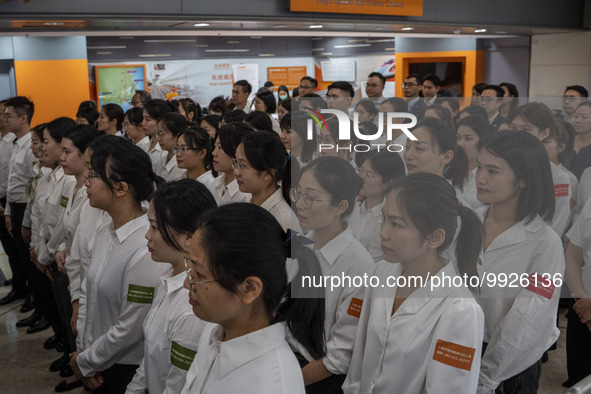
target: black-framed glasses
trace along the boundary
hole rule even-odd
[[[290,198],[293,203],[297,203],[301,198],[301,203],[304,208],[308,209],[312,207],[313,202],[318,201],[318,202],[327,201],[331,201],[332,199],[325,200],[323,199],[316,199],[311,196],[308,194],[302,193],[298,190],[296,188],[292,188],[291,190],[290,188]]]
[[[414,87],[419,85],[416,83],[403,83],[402,86],[402,88],[410,87]]]
[[[187,147],[189,146],[182,146],[180,147],[176,147],[172,149],[173,154],[181,153],[183,154],[190,150],[194,150],[197,151],[202,149]]]

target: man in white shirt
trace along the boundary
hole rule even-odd
[[[252,86],[248,81],[244,80],[240,80],[235,82],[232,88],[232,94],[231,103],[234,104],[234,110],[242,110],[246,113],[250,113],[252,111],[248,105],[248,98],[252,91]]]
[[[19,260],[17,260],[12,268],[13,272],[13,288],[4,298],[0,299],[0,305],[8,304],[20,298],[24,298],[27,293],[27,273],[32,263],[29,257],[29,246],[23,239],[21,233],[21,227],[27,203],[27,197],[25,191],[28,180],[32,174],[33,166],[33,155],[29,148],[31,140],[30,129],[30,124],[34,111],[34,104],[25,97],[13,97],[4,102],[4,120],[7,130],[15,135],[12,150],[9,161],[6,198],[7,202],[4,219],[7,230],[11,233],[17,247]]]
[[[562,107],[564,114],[564,119],[572,124],[574,124],[575,111],[580,103],[587,100],[588,96],[588,90],[582,86],[578,85],[574,85],[572,86],[567,86],[563,94],[562,99]]]
[[[373,101],[377,108],[385,99],[383,92],[386,80],[384,76],[378,72],[373,72],[369,74],[366,84],[366,94],[369,99]]]

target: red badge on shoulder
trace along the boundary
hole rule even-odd
[[[555,190],[555,197],[560,197],[569,196],[569,185],[567,184],[558,184],[554,186]]]
[[[363,300],[356,298],[352,298],[347,313],[352,316],[358,318],[360,317],[361,312],[362,308]]]
[[[476,350],[477,349],[464,346],[451,342],[449,342],[438,339],[435,348],[433,356],[433,360],[443,363],[452,367],[470,371]]]
[[[532,273],[529,277],[529,285],[525,288],[534,293],[542,296],[548,299],[551,299],[554,292],[555,286],[550,280],[536,273]]]

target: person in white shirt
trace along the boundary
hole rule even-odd
[[[88,166],[84,159],[84,154],[89,143],[103,134],[94,127],[87,125],[79,125],[66,132],[61,140],[61,153],[60,161],[64,174],[75,177],[75,185],[70,194],[62,195],[61,200],[67,202],[61,225],[63,229],[63,241],[54,253],[58,274],[54,271],[52,272],[54,280],[53,285],[55,298],[62,323],[65,329],[65,345],[64,358],[67,364],[61,369],[70,374],[74,375],[69,365],[69,354],[76,351],[75,336],[70,323],[73,315],[71,296],[69,291],[70,277],[66,265],[71,264],[70,253],[80,221],[80,214],[83,206],[88,203],[85,183],[88,171]],[[79,379],[71,377],[56,386],[57,391],[67,391],[72,388],[82,385]],[[87,226],[93,227],[91,223],[83,223],[82,227]]]
[[[231,159],[235,159],[236,149],[245,135],[253,132],[252,128],[244,123],[240,122],[232,122],[221,127],[216,138],[212,155],[212,159],[214,170],[219,174],[215,182],[214,189],[214,196],[219,205],[222,205],[235,202],[248,202],[252,199],[250,194],[241,192],[235,177]]]
[[[220,126],[221,116],[217,115],[211,115],[211,114],[204,117],[201,121],[200,125],[208,134],[213,142],[217,135]]]
[[[478,268],[483,281],[477,299],[484,312],[485,318],[484,340],[486,348],[483,354],[478,389],[478,393],[494,393],[501,384],[505,393],[536,393],[541,369],[541,356],[558,339],[559,331],[556,325],[556,316],[564,267],[564,257],[561,239],[548,224],[554,215],[555,205],[550,163],[543,145],[534,135],[520,131],[502,131],[486,142],[478,157],[478,169],[476,173],[477,196],[480,201],[489,205],[475,211],[483,222],[484,233],[483,250]]]
[[[141,324],[148,313],[154,297],[155,289],[167,268],[161,264],[155,263],[149,256],[144,236],[150,225],[142,204],[153,192],[155,182],[159,179],[153,172],[148,155],[128,140],[111,136],[104,136],[91,143],[92,154],[88,176],[87,193],[90,205],[105,210],[109,217],[98,230],[93,247],[92,259],[85,279],[82,285],[77,326],[77,351],[72,354],[70,364],[77,377],[81,377],[84,385],[95,393],[124,393],[143,357],[143,334]]]
[[[143,120],[143,108],[137,107],[133,107],[125,113],[123,125],[126,137],[143,150],[148,153],[150,146],[150,138],[146,132],[142,124]]]
[[[158,121],[166,114],[175,110],[165,101],[160,99],[154,99],[146,103],[143,110],[143,121],[142,125],[146,133],[151,139],[148,150],[148,154],[150,157],[154,171],[155,171],[162,158],[166,154],[162,149],[159,143],[159,140],[156,135],[158,128]]]
[[[558,139],[557,123],[551,110],[545,104],[532,102],[518,107],[514,114],[510,124],[511,130],[520,130],[530,133],[543,142],[548,138]],[[567,173],[551,161],[550,162],[555,193],[556,207],[552,221],[551,226],[556,232],[561,237],[566,229],[570,215],[570,202],[571,190],[570,179]]]
[[[99,117],[97,121],[97,129],[105,133],[120,136],[122,137],[126,135],[123,130],[124,114],[123,109],[118,105],[113,103],[109,103],[102,106]]]
[[[272,130],[268,131],[274,131],[279,135],[281,131],[279,121],[272,115],[276,113],[277,107],[277,103],[275,98],[272,92],[268,91],[264,91],[257,93],[254,99],[254,112],[259,111],[263,112],[267,115],[271,122],[272,126]]]
[[[232,88],[230,104],[231,108],[228,109],[233,110],[242,110],[246,114],[252,111],[248,102],[248,99],[252,91],[252,85],[246,80],[242,79],[235,82]]]
[[[282,142],[292,158],[296,159],[301,168],[318,156],[317,134],[313,132],[311,140],[307,138],[307,120],[311,118],[303,112],[290,112],[284,116],[280,123],[281,131],[280,137]]]
[[[323,334],[324,306],[321,289],[307,288],[307,297],[292,298],[292,291],[302,277],[322,275],[317,260],[312,252],[300,244],[297,237],[289,237],[269,212],[253,204],[237,203],[222,206],[201,216],[197,231],[192,239],[185,286],[189,289],[189,301],[197,318],[213,323],[201,336],[197,355],[187,374],[186,384],[181,393],[302,394],[306,392],[300,366],[286,339],[288,331],[315,359],[324,356]],[[295,257],[299,272],[289,286],[285,260],[289,257]]]
[[[591,373],[591,367],[587,360],[589,355],[591,340],[591,316],[590,312],[591,296],[591,276],[588,263],[591,259],[591,200],[588,199],[574,224],[566,234],[569,241],[565,255],[566,264],[565,273],[566,282],[572,293],[573,300],[569,306],[567,330],[567,340],[566,345],[568,381],[563,385],[571,386],[582,380]]]
[[[202,117],[202,110],[200,105],[191,98],[186,97],[178,100],[178,107],[177,109],[178,113],[182,115],[190,125],[200,125]]]
[[[382,119],[383,125],[386,125],[387,119],[387,114],[392,112],[397,113],[404,113],[409,112],[409,105],[404,99],[397,97],[392,97],[384,100],[379,107],[379,115]],[[392,129],[392,140],[387,141],[387,133],[382,135],[381,140],[385,141],[388,145],[398,145],[405,147],[408,136],[400,129]],[[396,124],[402,124],[408,121],[406,118],[393,118],[392,122]],[[402,158],[404,150],[401,150],[398,153]],[[382,126],[384,131],[386,126]]]
[[[484,206],[484,204],[477,199],[476,190],[475,174],[477,169],[477,160],[480,150],[488,138],[494,135],[495,132],[491,129],[490,125],[485,118],[478,116],[469,116],[459,121],[456,128],[457,138],[458,145],[462,147],[466,153],[469,165],[469,173],[467,178],[460,193],[464,200],[474,209]]]
[[[203,185],[188,179],[183,179],[162,185],[155,193],[148,210],[150,226],[146,234],[147,246],[153,260],[171,268],[161,277],[161,282],[156,291],[154,301],[143,325],[144,333],[144,358],[133,379],[126,389],[127,394],[144,394],[146,390],[153,393],[179,393],[185,384],[186,373],[192,363],[195,353],[199,351],[197,345],[206,323],[195,316],[188,301],[189,291],[183,287],[186,276],[186,262],[192,237],[197,227],[198,219],[202,213],[217,206],[211,192]]]
[[[171,112],[163,116],[158,122],[158,129],[156,136],[164,153],[156,167],[155,173],[167,181],[172,181],[186,177],[186,171],[178,167],[176,157],[174,150],[176,148],[178,136],[188,128],[188,124],[184,117],[180,114],[175,112]]]
[[[468,288],[471,282],[459,280],[463,276],[477,278],[477,262],[482,244],[482,224],[471,210],[459,204],[453,188],[441,177],[427,173],[416,173],[395,182],[383,206],[384,219],[380,234],[385,259],[376,264],[372,274],[384,283],[391,278],[404,279],[383,287],[369,287],[365,289],[359,324],[351,364],[343,389],[344,393],[389,393],[394,387],[403,388],[405,393],[461,393],[472,394],[477,390],[484,325],[483,312]],[[443,254],[452,244],[459,229],[455,253],[459,270]],[[409,278],[422,278],[419,283]],[[444,277],[451,278],[449,283],[444,282]],[[458,217],[461,223],[458,230]]]
[[[215,192],[215,183],[216,179],[213,175],[212,170],[212,156],[213,146],[212,141],[207,132],[200,127],[193,127],[179,135],[175,149],[176,153],[177,164],[180,169],[186,170],[187,178],[195,180],[202,183],[213,193]]]
[[[456,194],[461,204],[471,208],[461,195],[462,188],[468,177],[468,161],[465,150],[457,144],[457,136],[448,125],[438,119],[430,118],[425,118],[413,129],[412,133],[418,140],[407,139],[403,155],[408,174],[423,172],[429,172],[447,179],[456,190]]]
[[[320,262],[323,275],[334,276],[362,276],[373,268],[373,259],[364,247],[355,239],[345,220],[351,214],[362,182],[351,165],[342,159],[333,157],[322,157],[313,161],[303,169],[297,188],[292,189],[291,200],[296,203],[297,215],[301,229],[314,231],[307,236],[313,241],[312,247]],[[359,289],[351,283],[332,289],[327,287],[325,291],[326,303],[326,317],[324,321],[327,355],[322,358],[315,358],[305,353],[297,343],[292,344],[305,359],[307,363],[302,370],[308,393],[332,392],[341,386],[348,369],[359,315],[351,311],[358,307],[360,296],[356,295]]]
[[[357,171],[363,180],[363,185],[359,193],[363,200],[356,204],[348,222],[354,237],[367,249],[375,262],[381,261],[384,252],[381,250],[379,233],[382,221],[382,209],[386,195],[386,191],[392,182],[405,176],[404,163],[399,155],[393,155],[389,152],[373,152],[363,160]]]
[[[291,201],[289,196],[291,187],[291,168],[289,156],[279,137],[272,133],[257,132],[246,135],[236,150],[236,158],[232,162],[237,183],[241,192],[248,193],[252,196],[251,202],[269,211],[277,220],[285,232],[290,229],[301,234],[301,230],[294,212],[290,207]]]

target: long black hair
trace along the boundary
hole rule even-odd
[[[250,203],[235,203],[221,206],[216,209],[203,214],[199,219],[197,230],[200,234],[202,246],[209,261],[212,273],[218,284],[230,292],[237,293],[239,285],[247,278],[253,276],[259,278],[263,284],[261,299],[265,311],[271,323],[286,322],[295,339],[305,347],[314,359],[322,358],[325,353],[324,334],[324,299],[320,294],[313,298],[292,298],[286,270],[286,259],[292,255],[298,256],[298,277],[322,275],[318,261],[312,250],[300,245],[295,236],[291,241],[276,220],[267,210]]]

